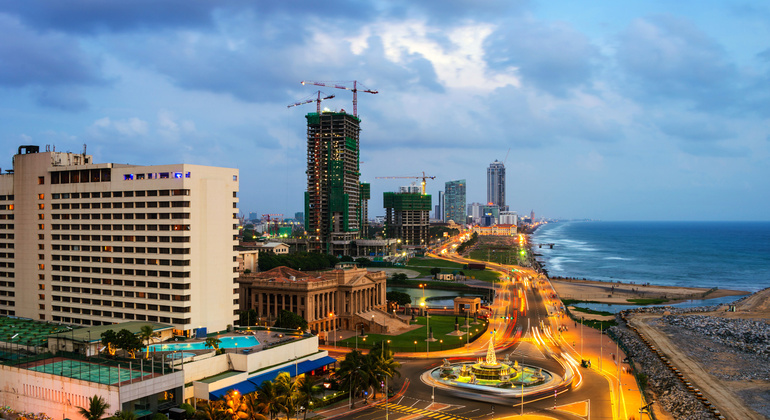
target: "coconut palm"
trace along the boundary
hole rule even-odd
[[[296,389],[299,384],[296,380],[293,381],[288,372],[280,372],[274,381],[274,384],[277,389],[280,396],[280,402],[282,407],[282,411],[286,414],[287,419],[294,415],[298,406],[297,401],[297,391]]]
[[[221,402],[217,401],[211,402],[205,402],[200,404],[198,409],[195,415],[196,418],[202,420],[228,420],[228,416],[222,408]]]
[[[300,383],[296,386],[297,396],[297,406],[305,407],[303,418],[307,419],[307,412],[310,411],[311,403],[315,400],[314,395],[321,393],[316,389],[314,384],[308,375],[304,374],[296,379]]]
[[[101,396],[95,395],[89,399],[89,403],[88,408],[81,407],[77,406],[79,415],[80,414],[88,420],[101,420],[105,415],[107,410],[110,406]]]
[[[343,388],[347,388],[350,394],[351,408],[355,407],[353,397],[369,382],[369,376],[364,367],[366,363],[363,354],[355,350],[346,355],[345,359],[340,363],[340,367],[337,373]]]
[[[273,419],[278,412],[282,411],[281,396],[277,387],[271,381],[264,381],[257,390],[257,398],[261,413],[268,413],[271,420]]]
[[[149,359],[150,341],[154,338],[160,337],[160,334],[155,332],[151,325],[145,325],[141,327],[139,334],[139,338],[147,344],[146,358]]]
[[[111,420],[136,420],[137,417],[133,411],[116,411],[110,419]]]
[[[257,397],[257,393],[249,393],[244,396],[244,401],[247,406],[248,410],[247,409],[248,419],[246,420],[268,420],[263,414],[263,407],[260,406],[259,401]]]
[[[368,361],[365,365],[373,378],[370,378],[370,385],[372,386],[375,397],[376,391],[385,378],[392,378],[396,376],[400,376],[400,370],[401,364],[394,359],[394,353],[385,347],[380,343],[374,346],[367,356]]]

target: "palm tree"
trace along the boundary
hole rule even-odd
[[[263,407],[260,406],[259,401],[257,397],[257,393],[249,393],[244,396],[244,401],[248,408],[247,412],[248,416],[249,416],[247,420],[268,420],[263,414]]]
[[[216,352],[217,351],[219,350],[219,344],[221,344],[221,340],[219,338],[215,337],[208,337],[205,342],[204,346],[207,348],[214,348]]]
[[[288,372],[280,372],[274,381],[275,386],[277,389],[280,396],[280,401],[282,408],[282,410],[286,415],[288,419],[296,413],[297,403],[296,387],[300,384],[295,380],[293,382]]]
[[[385,377],[392,378],[396,376],[400,376],[400,370],[401,364],[395,360],[393,352],[385,348],[380,344],[376,344],[366,357],[372,360],[365,365],[370,368],[371,374],[375,376],[374,381],[371,382],[375,396],[376,394],[376,390]]]
[[[320,392],[315,389],[315,386],[313,382],[307,374],[304,374],[296,379],[300,383],[296,386],[297,396],[297,405],[305,408],[303,418],[306,420],[307,416],[307,412],[311,410],[311,403],[315,400],[314,396]]]
[[[149,359],[150,341],[151,340],[160,336],[158,333],[156,333],[151,325],[145,325],[140,328],[139,336],[141,340],[147,343],[147,347],[146,358]]]
[[[222,404],[218,401],[213,401],[211,402],[205,402],[200,404],[198,409],[195,415],[196,418],[202,420],[228,420],[228,417],[224,410],[221,408]]]
[[[271,381],[264,381],[257,391],[257,398],[261,413],[268,413],[271,420],[273,419],[276,414],[282,410],[281,397],[277,388]]]
[[[78,406],[78,412],[84,417],[88,420],[101,420],[105,415],[107,410],[110,406],[101,396],[95,395],[89,399],[89,405],[88,409]]]
[[[136,416],[134,412],[132,411],[122,411],[118,410],[120,411],[115,412],[113,416],[109,418],[112,420],[136,420]]]
[[[351,408],[354,408],[354,403],[353,396],[357,394],[359,390],[367,384],[369,380],[369,376],[364,368],[365,362],[363,355],[359,351],[355,350],[346,355],[345,359],[340,363],[340,367],[336,375],[341,378],[340,382],[343,387],[348,388],[350,394]]]

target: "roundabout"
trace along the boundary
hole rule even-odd
[[[475,362],[463,362],[451,363],[445,358],[442,365],[421,374],[421,381],[431,387],[440,389],[447,393],[463,398],[482,401],[494,401],[500,403],[511,403],[522,398],[544,395],[551,395],[555,392],[559,393],[569,388],[573,377],[571,370],[567,367],[565,377],[556,373],[531,364],[524,364],[511,360],[508,354],[503,361],[498,361],[494,351],[494,339],[490,341],[485,360],[480,358]]]

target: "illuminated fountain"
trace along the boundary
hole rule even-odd
[[[438,381],[447,384],[470,384],[504,388],[514,386],[532,386],[545,383],[553,379],[553,375],[538,368],[519,365],[518,361],[511,362],[508,355],[503,362],[498,362],[494,349],[494,335],[490,342],[485,359],[479,358],[476,363],[461,363],[451,364],[445,358],[443,366],[438,369]]]
[[[495,401],[501,403],[506,403],[524,396],[543,395],[557,389],[563,390],[572,381],[572,374],[568,373],[565,378],[536,366],[521,364],[517,361],[512,361],[508,354],[503,361],[498,361],[494,349],[494,334],[486,352],[486,358],[480,358],[475,362],[465,362],[451,363],[445,359],[442,366],[427,371],[421,376],[421,380],[428,385],[460,397],[484,401]]]

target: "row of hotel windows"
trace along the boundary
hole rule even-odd
[[[151,300],[174,301],[183,302],[190,301],[190,295],[175,295],[128,291],[93,289],[76,287],[62,286],[54,286],[53,291],[69,292],[76,293],[113,296],[132,298],[139,298]],[[130,302],[105,300],[85,298],[53,295],[52,297],[54,302],[66,302],[105,306],[124,307],[142,309],[147,309],[146,304],[142,303],[135,304]],[[174,312],[187,312],[187,310],[181,310],[181,308],[174,307]],[[165,311],[169,311],[169,306],[161,306],[161,310]],[[157,305],[150,305],[152,310],[158,310]]]
[[[146,174],[142,173],[134,175],[135,174],[124,174],[124,180],[129,181],[127,180],[161,179],[167,179],[171,178],[178,179],[187,178],[191,178],[191,172],[185,172],[184,174],[181,172],[163,172],[159,173],[148,173]]]
[[[190,324],[191,320],[190,318],[177,318],[161,317],[153,315],[148,315],[128,313],[101,311],[92,311],[93,315],[124,319],[164,323],[168,324],[172,323],[178,325]],[[96,326],[113,324],[113,322],[78,318],[74,317],[64,317],[53,314],[52,319],[55,322],[60,322],[69,324],[88,325],[92,325]],[[44,319],[44,315],[41,314],[39,318]],[[2,314],[3,310],[0,310],[0,314]],[[11,312],[15,311],[7,311]]]
[[[87,183],[92,182],[111,182],[111,168],[96,168],[94,169],[87,169],[52,172],[50,174],[51,184]],[[44,177],[38,177],[38,184],[44,184]]]
[[[56,254],[51,256],[53,261],[70,261],[101,262],[122,264],[120,263],[133,264],[135,260],[137,264],[144,264],[144,258],[132,258],[110,257],[108,256],[104,257],[89,255],[60,255]],[[190,249],[186,248],[174,249],[149,247],[151,248],[140,248],[137,252],[153,254],[163,254],[186,255],[190,253]],[[39,257],[43,255],[38,253]],[[150,261],[158,261],[156,260],[147,260]]]
[[[190,201],[183,200],[185,201],[150,201],[128,202],[103,202],[81,203],[56,203],[52,204],[52,210],[69,209],[96,209],[100,208],[107,209],[112,208],[116,209],[127,208],[155,208],[159,207],[164,208],[173,207],[177,208],[182,207],[190,207]],[[40,204],[37,209],[44,209],[44,205]],[[0,205],[0,210],[2,210],[2,205]]]
[[[189,231],[191,226],[186,224],[170,225],[148,225],[140,224],[138,225],[130,224],[52,224],[52,230],[102,230],[107,231],[111,230],[120,231],[122,230],[133,231]],[[44,223],[39,225],[39,230],[43,230],[45,227]],[[9,238],[13,238],[13,234],[0,234],[1,235],[10,235]],[[4,237],[0,236],[0,240]]]
[[[119,242],[124,241],[125,236],[100,235],[56,234],[51,234],[52,240],[57,241],[109,241],[113,240]],[[114,247],[115,252],[134,252],[134,247],[92,246],[84,246],[72,245],[73,248],[69,248],[71,245],[61,245],[62,248],[57,248],[58,245],[53,245],[53,249],[72,250],[76,251],[85,250],[83,251],[111,252]],[[127,242],[139,242],[190,243],[190,236],[140,236],[134,237],[130,240],[125,240]],[[137,248],[137,251],[144,248]],[[126,251],[121,251],[124,247]],[[169,229],[159,229],[162,230],[171,230]],[[156,229],[147,229],[151,231]]]
[[[65,230],[84,231],[99,231],[97,230],[109,231],[113,230],[118,231],[125,230],[130,231],[132,230],[143,231],[147,230],[152,231],[156,230],[161,231],[190,231],[189,225],[157,225],[157,230],[149,226],[155,227],[156,225],[122,225],[116,224],[112,225],[106,224],[51,224],[53,231]],[[145,242],[145,236],[123,235],[112,235],[112,240],[116,241],[133,242]],[[148,242],[156,242],[157,239],[153,240],[149,238],[158,238],[155,236],[146,236]],[[108,240],[109,235],[101,235],[101,241]],[[39,230],[45,230],[45,225],[40,223],[38,226]],[[98,235],[84,235],[91,236],[91,240],[97,240]],[[164,235],[163,238],[171,238]],[[182,240],[177,242],[186,242]]]
[[[72,219],[95,220],[120,220],[125,219],[132,220],[136,218],[141,220],[148,219],[154,220],[161,219],[190,219],[190,213],[107,213],[68,214],[57,214],[52,214],[53,220],[68,220]],[[45,215],[39,214],[37,219],[43,220]]]
[[[190,196],[190,189],[175,189],[173,190],[148,190],[126,191],[85,192],[77,193],[52,193],[52,199],[75,199],[98,198],[110,198],[135,197],[171,196]]]
[[[55,281],[89,284],[99,284],[112,285],[124,287],[160,288],[161,289],[188,290],[190,289],[190,283],[175,283],[133,280],[109,279],[69,276],[52,275],[52,280]],[[8,282],[13,286],[14,282]],[[103,290],[101,289],[89,289],[92,290]]]
[[[14,195],[0,195],[0,201],[13,201],[14,199]]]
[[[126,258],[100,257],[82,256],[76,255],[72,256],[68,255],[52,255],[52,261],[71,261],[94,262],[121,264],[153,265],[178,266],[190,266],[190,260],[170,260],[164,259]],[[0,267],[5,267],[5,263],[0,263]],[[6,263],[11,264],[10,267],[13,267],[12,263]]]
[[[127,275],[134,275],[146,277],[159,277],[182,278],[188,278],[191,276],[191,272],[187,272],[148,270],[140,270],[104,267],[89,267],[52,265],[52,270],[56,272],[96,273]]]

